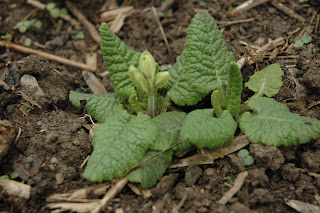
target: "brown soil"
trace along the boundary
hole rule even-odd
[[[68,100],[68,94],[70,90],[90,92],[81,76],[81,70],[46,60],[37,56],[29,56],[0,47],[0,74],[14,65],[18,65],[18,73],[20,77],[26,74],[34,76],[45,94],[37,103],[42,107],[33,106],[28,115],[19,108],[28,101],[20,94],[24,91],[20,85],[15,86],[13,90],[6,90],[0,85],[0,117],[10,121],[17,131],[21,128],[21,134],[18,140],[11,144],[8,154],[0,161],[0,175],[19,173],[18,181],[23,181],[32,187],[31,196],[29,200],[9,195],[0,188],[0,211],[11,212],[51,212],[45,206],[47,197],[52,194],[66,192],[73,189],[79,189],[94,184],[81,177],[84,169],[79,167],[92,150],[88,135],[89,131],[83,126],[91,121],[84,117],[84,110],[74,108]],[[151,212],[157,208],[161,212],[171,212],[185,196],[185,200],[179,212],[297,212],[285,204],[287,199],[297,200],[319,206],[320,182],[320,139],[306,144],[287,148],[266,147],[260,144],[251,144],[246,147],[255,159],[255,164],[246,168],[236,156],[231,155],[217,160],[211,165],[189,167],[176,170],[169,170],[152,191],[153,197],[146,199],[137,195],[127,186],[119,193],[116,200],[105,210],[111,212],[120,207],[126,212]],[[317,0],[309,0],[309,4],[302,4],[294,0],[285,1],[285,5],[293,9],[308,21],[303,24],[281,12],[268,3],[245,12],[234,18],[228,17],[228,8],[241,4],[245,0],[221,1],[176,1],[165,11],[161,22],[173,53],[170,57],[153,13],[142,11],[153,6],[160,7],[161,1],[148,2],[140,0],[133,3],[137,11],[126,19],[124,25],[118,35],[127,45],[138,51],[149,50],[160,65],[169,64],[173,65],[176,57],[182,53],[187,33],[186,29],[194,15],[200,9],[207,9],[217,21],[224,21],[254,18],[254,22],[231,25],[223,28],[223,36],[237,59],[244,55],[251,55],[253,50],[238,43],[241,41],[262,46],[267,43],[268,38],[275,39],[281,37],[286,39],[295,38],[309,22],[314,12],[320,10]],[[291,53],[284,53],[280,47],[275,57],[260,59],[251,65],[245,65],[242,71],[245,82],[256,71],[272,63],[279,63],[285,72],[284,85],[276,99],[288,105],[293,112],[320,119],[320,104],[307,108],[309,104],[319,101],[320,93],[320,41],[318,32],[310,34],[314,40],[305,48],[293,49]],[[98,52],[98,75],[106,70],[99,48],[91,38],[87,30],[83,28],[85,40],[73,39],[77,32],[70,24],[65,22],[62,28],[56,28],[55,22],[46,11],[37,11],[30,16],[42,21],[42,29],[30,28],[24,35],[13,29],[15,25],[35,9],[21,0],[0,1],[0,35],[11,33],[14,43],[23,44],[26,38],[31,38],[33,42],[47,45],[44,51],[84,63],[84,54],[88,52]],[[221,205],[216,203],[229,189],[227,177],[234,179],[242,171],[248,171],[248,175],[240,189],[227,205]],[[91,22],[95,23],[97,12],[105,1],[74,1]],[[109,92],[113,91],[108,77],[99,77]],[[245,89],[244,100],[252,93]],[[57,1],[58,7],[64,7],[64,1]],[[300,27],[296,34],[289,34]],[[315,29],[316,19],[311,25]],[[30,47],[38,49],[34,43]]]

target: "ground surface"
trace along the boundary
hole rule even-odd
[[[79,167],[92,150],[88,135],[89,131],[83,125],[91,122],[84,115],[83,111],[75,108],[68,101],[69,90],[91,92],[82,77],[80,69],[56,63],[33,55],[29,56],[0,47],[0,75],[4,72],[6,65],[9,69],[14,65],[18,65],[18,75],[28,74],[35,77],[43,91],[44,95],[37,103],[43,108],[34,106],[27,114],[20,107],[29,102],[20,94],[25,91],[20,84],[12,90],[6,90],[0,86],[0,118],[9,120],[17,131],[22,130],[20,138],[11,145],[8,154],[0,161],[0,175],[19,173],[18,181],[23,181],[32,187],[30,200],[8,195],[5,191],[0,189],[0,211],[15,212],[50,212],[45,208],[46,198],[53,193],[62,193],[70,190],[83,188],[92,184],[81,177],[84,168]],[[127,212],[152,212],[155,208],[162,212],[170,212],[184,198],[184,202],[179,212],[297,212],[285,204],[286,199],[298,200],[320,206],[320,139],[307,144],[286,148],[265,147],[259,144],[251,144],[246,147],[255,159],[255,164],[246,168],[234,154],[217,160],[213,164],[168,170],[158,186],[151,190],[152,196],[146,199],[136,195],[127,185],[105,211],[113,212],[117,207]],[[194,1],[176,1],[165,11],[161,21],[173,55],[169,55],[153,13],[145,9],[153,6],[160,7],[161,1],[145,4],[145,1],[133,1],[136,12],[126,18],[125,23],[118,35],[129,46],[137,51],[149,50],[160,65],[174,64],[176,58],[183,51],[186,34],[186,29],[195,13],[201,9],[207,9],[217,21],[227,21],[254,18],[253,22],[231,25],[223,28],[223,36],[237,59],[251,54],[254,50],[239,43],[241,41],[260,46],[265,45],[269,39],[284,38],[287,43],[290,38],[296,38],[320,8],[316,0],[310,0],[308,4],[302,4],[294,0],[287,0],[284,4],[306,19],[304,24],[284,14],[268,3],[244,12],[233,18],[228,15],[228,8],[241,4],[245,0],[219,1]],[[270,54],[250,65],[246,63],[242,71],[245,81],[256,71],[272,63],[278,62],[285,72],[284,85],[280,92],[275,98],[279,101],[288,105],[293,112],[306,115],[316,119],[320,119],[320,105],[309,105],[320,100],[320,45],[319,32],[313,32],[317,22],[317,15],[310,25],[312,41],[306,48],[293,48],[291,52],[285,52],[287,44],[282,45]],[[103,62],[99,48],[91,38],[87,30],[82,28],[85,35],[84,41],[73,38],[78,31],[72,28],[68,22],[58,29],[55,20],[50,17],[47,11],[34,11],[31,16],[42,21],[42,29],[29,29],[24,35],[13,29],[15,24],[23,19],[33,11],[34,7],[27,5],[24,0],[0,1],[0,34],[12,33],[14,43],[23,44],[26,38],[46,46],[43,51],[84,63],[84,54],[90,52],[98,52],[98,71],[97,75],[106,86],[108,92],[113,91],[107,76],[98,76],[107,70]],[[226,177],[234,179],[242,171],[249,171],[242,187],[226,206],[215,203],[230,189]],[[98,12],[104,1],[82,1],[76,4],[90,21],[99,26],[99,22],[95,22]],[[64,7],[64,1],[56,1],[59,6]],[[39,45],[32,43],[31,48],[38,49]],[[244,101],[250,92],[245,89]],[[47,41],[60,40],[50,45]]]

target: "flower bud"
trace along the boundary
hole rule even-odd
[[[129,77],[130,79],[138,88],[147,93],[149,92],[148,88],[148,84],[147,80],[139,70],[134,67],[135,66],[130,65],[129,68]]]
[[[155,76],[154,83],[158,88],[160,88],[164,87],[167,83],[170,77],[170,76],[169,72],[160,72]]]
[[[140,71],[132,65],[130,65],[128,71],[129,69],[129,77],[132,82],[134,82],[134,77],[135,73],[139,73]]]
[[[151,54],[147,51],[144,51],[141,55],[139,61],[139,67],[141,71],[145,76],[148,79],[153,79],[156,71],[156,64],[154,59]]]

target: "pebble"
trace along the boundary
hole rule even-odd
[[[59,185],[63,183],[64,181],[64,177],[62,173],[57,173],[55,177],[56,177],[56,183]]]
[[[20,83],[22,90],[23,90],[33,97],[38,100],[39,99],[43,97],[44,97],[44,93],[42,89],[39,85],[35,77],[34,77],[30,75],[26,74],[21,77]]]
[[[53,131],[51,132],[46,136],[46,140],[44,141],[48,144],[49,143],[53,143],[57,141],[58,141],[59,137],[59,134],[57,132]]]
[[[161,178],[155,189],[152,192],[152,194],[158,195],[162,195],[169,191],[173,186],[175,183],[178,177],[178,175],[176,174],[169,174],[171,175],[167,175]]]

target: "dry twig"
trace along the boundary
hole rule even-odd
[[[294,209],[298,212],[305,213],[319,213],[320,211],[320,207],[312,204],[296,200],[289,200],[285,202],[287,205]]]
[[[314,34],[316,34],[318,30],[319,22],[320,18],[320,14],[318,14],[317,17],[316,24],[314,32]]]
[[[167,151],[178,145],[182,143],[181,141],[178,142],[172,145],[166,149],[161,151],[154,155],[142,161],[141,161],[129,169],[122,177],[124,177],[130,172],[134,169],[143,164],[151,160]]]
[[[111,188],[98,203],[94,209],[89,212],[93,213],[97,213],[99,212],[120,192],[127,183],[128,181],[128,179],[126,177],[121,179],[116,183],[116,185]]]
[[[242,4],[238,6],[230,12],[230,16],[236,16],[240,13],[248,10],[258,6],[271,0],[249,0],[247,1]]]
[[[91,91],[95,94],[102,94],[107,93],[107,92],[104,86],[96,76],[91,72],[89,72],[85,70],[83,70],[82,73],[84,79],[86,83],[89,87]],[[93,53],[95,54],[86,54],[86,64],[89,66],[93,67],[97,67],[97,53]]]
[[[234,186],[228,190],[228,192],[224,194],[224,196],[217,202],[220,204],[224,205],[239,191],[243,184],[245,179],[248,174],[248,171],[244,171],[246,172],[241,172],[237,177],[234,182]]]
[[[182,159],[177,163],[172,165],[170,168],[176,168],[185,167],[189,165],[191,165],[212,164],[213,160],[215,160],[219,158],[221,158],[229,154],[239,150],[249,144],[249,140],[247,139],[245,135],[241,136],[239,136],[235,138],[230,142],[229,142],[222,146],[221,147],[206,151],[209,155],[210,153],[210,157],[202,155],[201,153],[198,153],[192,156]]]
[[[248,18],[248,19],[237,20],[231,21],[216,21],[216,22],[220,28],[225,27],[231,25],[242,23],[245,23],[252,22],[256,19],[252,18]]]
[[[273,6],[287,15],[295,19],[296,19],[301,22],[305,22],[305,18],[304,18],[296,13],[292,10],[281,3],[280,3],[277,1],[273,0],[272,2],[271,0],[271,3]]]
[[[101,44],[101,40],[100,35],[95,26],[90,22],[88,20],[83,14],[80,10],[78,10],[76,6],[72,3],[70,1],[66,1],[66,5],[69,10],[76,16],[80,23],[82,23],[87,29],[90,35],[95,42],[99,45]]]
[[[134,9],[133,6],[129,6],[125,7],[119,8],[113,10],[107,11],[100,14],[100,20],[98,21],[104,22],[102,21],[107,22],[113,20],[117,17],[118,14],[124,14],[126,16],[132,13]]]
[[[0,46],[20,52],[27,54],[33,54],[38,55],[47,59],[61,63],[67,65],[79,68],[79,69],[86,70],[93,72],[97,71],[96,70],[96,67],[89,66],[85,64],[77,62],[67,59],[54,55],[41,51],[30,48],[25,47],[20,45],[14,44],[10,42],[0,40]]]
[[[110,26],[110,30],[114,33],[115,33],[115,34],[119,32],[122,27],[124,23],[124,21],[126,17],[127,16],[122,13],[119,13],[111,24]]]
[[[162,35],[165,42],[165,44],[167,48],[170,55],[172,55],[172,52],[170,48],[165,34],[162,26],[160,22],[160,20],[155,8],[152,6],[152,10],[154,14],[154,15],[156,18],[156,20]]]

